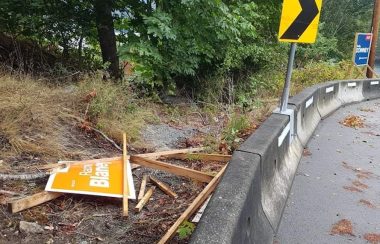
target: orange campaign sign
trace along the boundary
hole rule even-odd
[[[50,175],[45,191],[58,192],[91,195],[103,196],[121,198],[123,197],[123,163],[122,159],[116,160],[111,158],[109,159],[99,159],[84,161],[73,162],[65,161],[58,164],[65,164],[68,166],[58,170]],[[132,175],[131,166],[128,160],[127,166],[128,194],[128,199],[136,199]]]

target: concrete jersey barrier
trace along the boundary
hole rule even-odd
[[[212,197],[196,229],[191,238],[190,243],[199,244],[245,243],[271,244],[279,226],[286,203],[303,150],[320,121],[344,105],[365,100],[380,98],[380,79],[360,80],[334,81],[316,85],[306,89],[289,100],[289,110],[294,112],[289,115],[273,114],[262,124],[258,130],[247,139],[233,155],[232,159],[220,183]],[[289,127],[294,126],[293,130]]]

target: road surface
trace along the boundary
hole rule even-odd
[[[316,130],[300,163],[291,191],[275,243],[284,244],[306,244],[380,243],[380,100],[376,100],[343,107],[321,122]],[[364,127],[355,129],[339,124],[349,115],[354,115],[364,119]]]

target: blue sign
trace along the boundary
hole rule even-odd
[[[372,39],[372,34],[370,33],[357,33],[356,35],[354,53],[354,61],[355,65],[359,66],[363,66],[368,65],[370,51]]]

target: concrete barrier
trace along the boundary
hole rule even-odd
[[[317,106],[319,102],[319,98],[320,94],[319,92],[321,85],[316,85],[302,91],[302,92],[293,97],[289,100],[289,104],[295,106],[295,114],[296,128],[295,130],[298,137],[302,144],[302,145],[306,146],[309,139],[312,135],[315,129],[319,123],[321,119],[321,115],[319,113]]]
[[[303,149],[314,132],[320,120],[333,112],[343,105],[368,99],[380,98],[380,87],[379,80],[367,80],[335,81],[317,85],[306,89],[289,100],[289,108],[286,115],[280,114],[272,114],[260,127],[255,133],[248,138],[234,154],[230,163],[220,183],[212,197],[189,243],[206,244],[215,243],[243,243],[272,244],[274,236],[277,232]],[[291,119],[292,113],[293,109],[295,118]],[[292,120],[294,128],[292,129]]]
[[[371,99],[378,98],[380,95],[380,79],[370,79],[372,80],[367,80],[363,81],[363,95],[365,99]]]
[[[338,82],[329,82],[322,85],[319,88],[319,95],[318,93],[319,98],[317,103],[317,107],[322,119],[328,116],[335,111],[342,105],[342,101],[339,99],[339,95],[340,83]]]
[[[351,103],[363,101],[365,99],[363,95],[363,80],[354,80],[350,81],[341,81],[339,82],[340,86],[339,89],[338,98],[341,100],[342,104],[349,104]]]
[[[212,244],[235,243],[272,243],[274,232],[263,210],[261,202],[261,179],[260,156],[252,153],[236,151],[233,156],[221,182],[210,201],[194,234],[193,233],[191,243],[205,243]]]

